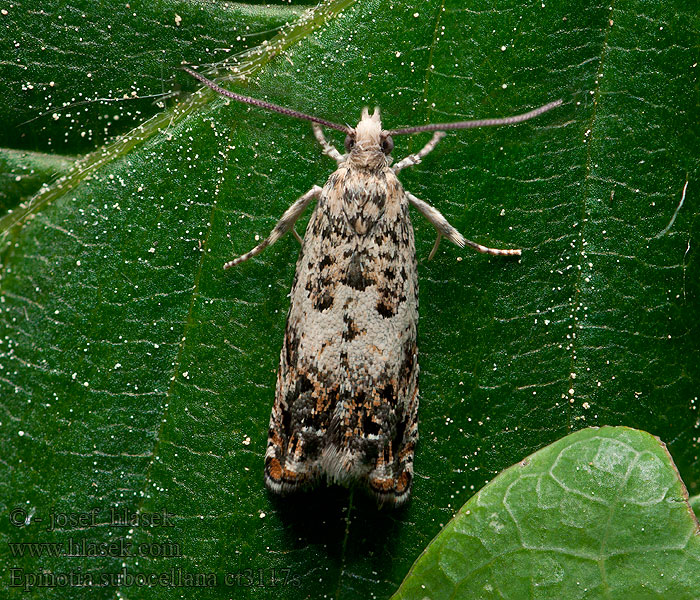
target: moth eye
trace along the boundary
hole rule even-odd
[[[385,136],[387,137],[382,140],[382,151],[387,155],[391,153],[394,147],[394,143],[392,137],[390,136]]]
[[[344,145],[347,152],[350,153],[355,144],[355,140],[353,136],[349,134],[349,135],[346,136]]]

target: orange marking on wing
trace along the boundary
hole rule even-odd
[[[395,489],[397,495],[405,492],[410,484],[410,476],[408,472],[404,470],[401,474],[396,482]]]
[[[282,480],[282,469],[279,460],[276,458],[271,458],[268,463],[267,467],[267,471],[270,478],[278,482]]]

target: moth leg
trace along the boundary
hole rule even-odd
[[[290,206],[277,223],[268,237],[249,252],[237,258],[226,263],[223,268],[227,269],[237,265],[255,256],[264,250],[268,246],[274,243],[287,232],[294,227],[296,221],[311,201],[315,198],[321,197],[322,188],[318,186],[313,186],[307,193],[302,196],[291,206]]]
[[[434,256],[438,249],[440,242],[442,238],[442,234],[438,231],[437,233],[436,240],[428,258],[429,261],[433,259]]]
[[[520,256],[522,252],[520,249],[499,249],[487,247],[472,241],[464,238],[445,218],[439,211],[430,205],[416,197],[408,191],[404,191],[410,204],[416,208],[438,231],[438,238],[431,254],[431,257],[436,250],[440,240],[440,236],[443,236],[460,247],[468,246],[481,253],[500,256]]]
[[[324,154],[336,161],[339,165],[345,161],[344,155],[343,157],[336,148],[326,140],[322,127],[317,123],[313,122],[312,125],[313,132],[318,142],[321,146]]]
[[[431,152],[442,138],[446,136],[445,132],[438,131],[433,134],[431,139],[418,153],[410,155],[401,160],[393,167],[393,171],[397,173],[404,168],[419,164],[425,156]]]

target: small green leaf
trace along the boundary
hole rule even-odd
[[[646,432],[620,427],[591,428],[571,434],[507,469],[470,499],[420,556],[392,600],[435,600],[527,598],[567,600],[596,598],[694,600],[700,588],[700,528],[688,504],[688,494],[663,443]]]

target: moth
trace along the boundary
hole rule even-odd
[[[409,207],[417,209],[438,231],[430,257],[434,255],[443,236],[460,247],[468,246],[479,252],[499,256],[519,256],[522,250],[489,248],[464,238],[439,211],[403,188],[396,175],[403,169],[418,164],[450,130],[519,123],[535,117],[561,104],[560,99],[518,116],[427,125],[384,131],[378,107],[371,115],[366,107],[357,126],[352,128],[229,91],[186,67],[185,71],[219,93],[234,100],[312,122],[313,132],[324,154],[336,161],[338,167],[323,187],[314,186],[286,210],[268,237],[253,249],[224,265],[225,270],[254,257],[290,230],[301,243],[277,377],[276,392],[270,420],[264,470],[265,486],[278,495],[306,489],[322,480],[347,486],[358,483],[368,488],[381,505],[399,506],[407,501],[412,487],[414,452],[418,436],[418,383],[419,371],[417,346],[418,296],[417,265]],[[392,164],[393,136],[434,131],[432,138],[420,151]],[[344,155],[325,139],[322,126],[346,133]],[[316,205],[302,240],[293,227],[298,218],[314,199]]]

